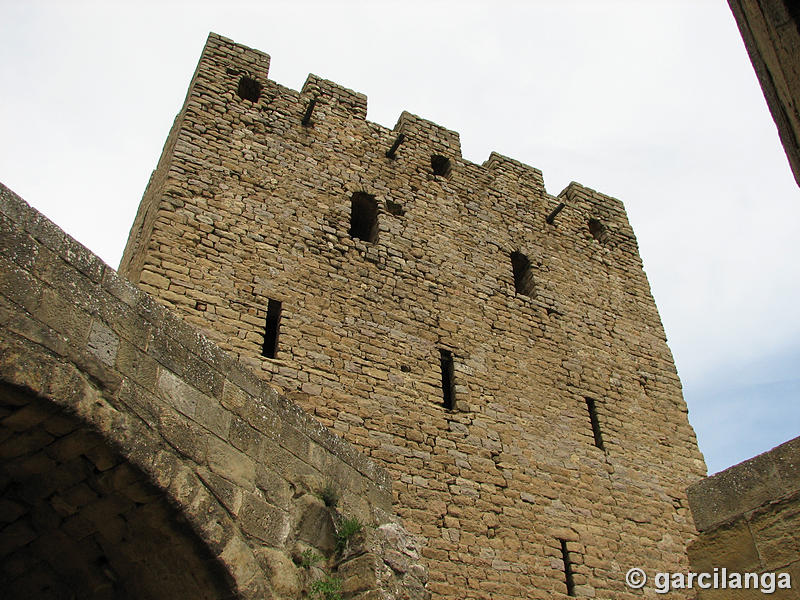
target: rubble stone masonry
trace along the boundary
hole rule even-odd
[[[433,598],[639,598],[623,583],[626,570],[636,565],[648,572],[687,570],[686,547],[694,532],[684,489],[705,474],[671,354],[622,203],[573,182],[556,198],[545,191],[541,171],[495,153],[481,166],[462,159],[458,133],[405,112],[392,130],[366,120],[367,97],[311,74],[299,93],[268,80],[269,56],[211,34],[132,228],[119,271],[191,323],[391,473],[395,508],[408,530],[422,538]]]

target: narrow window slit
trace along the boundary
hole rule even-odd
[[[268,303],[263,346],[261,355],[267,358],[274,359],[277,353],[278,334],[282,308],[282,304],[280,301],[269,299]]]
[[[594,445],[601,450],[605,450],[601,431],[594,399],[590,398],[585,398],[585,399],[589,414],[594,438]]]
[[[564,567],[564,573],[567,590],[567,595],[571,597],[575,597],[575,588],[572,568],[572,564],[567,546],[567,541],[559,538],[559,539]]]
[[[349,235],[354,238],[363,240],[367,242],[374,243],[377,238],[378,227],[377,218],[378,209],[376,200],[372,195],[361,192],[355,192],[351,199],[351,214]]]
[[[454,369],[452,352],[446,349],[440,349],[440,361],[442,381],[443,404],[444,408],[450,410],[454,409],[455,403]]]
[[[529,259],[522,253],[516,251],[511,253],[510,257],[512,265],[515,289],[517,293],[533,297],[535,294],[534,280],[531,265]]]

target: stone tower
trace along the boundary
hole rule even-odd
[[[268,80],[269,56],[211,34],[133,225],[119,271],[195,326],[393,474],[395,507],[408,529],[422,536],[433,598],[478,598],[641,597],[625,587],[624,573],[634,565],[648,572],[687,570],[686,546],[693,532],[684,489],[705,474],[671,354],[622,203],[573,182],[557,198],[545,192],[541,171],[494,153],[481,166],[462,159],[458,133],[404,112],[392,130],[366,120],[367,97],[311,74],[299,93]]]

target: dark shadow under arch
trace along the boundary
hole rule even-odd
[[[58,405],[0,381],[0,588],[7,600],[166,599],[190,598],[200,600],[236,598],[234,581],[163,492],[150,483],[146,475],[116,452],[101,435]]]

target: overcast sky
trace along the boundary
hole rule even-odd
[[[141,196],[183,98],[209,30],[272,55],[270,79],[299,90],[310,71],[368,95],[369,119],[391,128],[404,109],[460,132],[464,158],[481,164],[493,150],[542,169],[549,194],[557,194],[572,180],[623,200],[626,206],[683,383],[692,421],[711,474],[800,434],[800,250],[800,196],[728,5],[724,0],[677,0],[477,2],[168,2],[148,3],[0,0],[0,180],[116,268]]]

